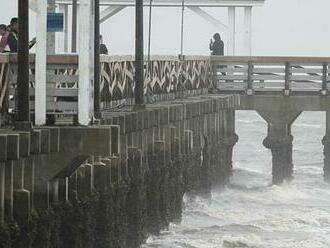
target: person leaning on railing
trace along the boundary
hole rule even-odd
[[[18,27],[19,23],[18,22],[18,18],[12,18],[10,24],[10,32],[8,38],[8,44],[11,53],[16,53],[18,50],[18,40],[19,36],[18,31]],[[36,41],[35,37],[34,39],[29,42],[29,48],[31,48],[35,45]]]

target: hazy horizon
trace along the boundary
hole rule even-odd
[[[253,55],[271,55],[278,56],[282,55],[299,56],[330,56],[330,49],[328,49],[330,42],[330,35],[327,31],[328,27],[328,10],[330,7],[330,2],[325,0],[316,0],[312,1],[298,0],[266,0],[265,6],[254,8],[253,13],[253,47],[252,51]],[[181,10],[170,8],[155,8],[153,11],[152,34],[152,41],[151,50],[152,54],[178,54],[180,50],[180,36]],[[127,8],[122,11],[101,25],[101,33],[103,34],[105,42],[108,46],[111,54],[134,54],[134,8]],[[210,38],[214,32],[220,32],[216,28],[189,10],[188,8],[185,12],[185,37],[184,50],[185,54],[205,55],[209,54],[208,47],[208,43]],[[11,17],[17,15],[17,1],[7,0],[3,0],[2,6],[5,10],[0,17],[0,23],[8,23]],[[243,41],[243,7],[237,10],[237,34],[236,55],[242,55]],[[227,24],[227,13],[226,8],[204,8],[212,15]],[[145,8],[145,47],[147,47],[148,25],[148,8]],[[35,34],[35,16],[31,10],[30,32],[32,38]]]

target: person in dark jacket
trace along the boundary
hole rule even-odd
[[[18,49],[18,37],[19,39],[18,26],[19,28],[18,18],[14,17],[16,18],[12,18],[10,22],[10,32],[8,36],[8,44],[11,53],[17,53]],[[32,48],[35,44],[36,43],[36,39],[34,38],[33,40],[29,42],[29,48]]]
[[[215,33],[213,37],[214,38],[214,42],[211,38],[210,42],[209,47],[212,53],[210,54],[215,55],[223,56],[224,54],[224,43],[221,39],[221,37],[219,33]]]
[[[100,54],[108,55],[108,50],[105,44],[103,44],[103,38],[101,34],[99,38],[100,40]]]
[[[8,36],[8,45],[10,49],[10,52],[15,52],[16,54],[18,47],[18,18],[12,18],[10,22],[10,32]]]

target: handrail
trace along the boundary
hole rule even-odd
[[[246,62],[267,63],[281,63],[285,62],[294,63],[319,63],[326,62],[330,63],[330,57],[299,57],[277,56],[211,56],[210,58],[211,62]]]
[[[330,88],[330,57],[238,57],[216,56],[211,56],[210,60],[212,65],[217,83],[217,90],[229,92],[246,92],[249,96],[255,93],[262,94],[274,94],[275,91],[282,92],[286,95],[293,93],[306,94],[315,94],[328,95]]]
[[[68,55],[48,55],[47,58],[47,64],[78,64],[78,55],[70,54],[66,54]],[[2,53],[4,54],[0,54],[0,63],[11,63],[16,64],[17,62],[17,54],[15,53]],[[29,60],[30,64],[34,64],[35,62],[36,57],[35,54],[30,54],[29,56]]]
[[[78,64],[78,54],[59,54],[57,55],[47,55],[47,64]],[[100,62],[107,62],[134,61],[135,59],[134,55],[122,55],[124,56],[116,55],[100,55]],[[13,53],[0,53],[0,63],[17,63],[17,54]],[[153,61],[175,61],[180,60],[179,56],[171,55],[153,55],[149,58]],[[210,56],[189,55],[184,57],[185,61],[186,60],[205,61],[210,60]],[[29,59],[30,63],[35,63],[35,54],[30,54]],[[147,59],[147,56],[144,57]]]
[[[311,63],[330,62],[330,57],[306,57],[274,56],[213,56],[188,55],[184,56],[185,60],[209,60],[212,62],[247,62],[249,61],[261,63],[269,63],[267,62],[276,63],[288,62],[295,63]],[[78,63],[78,54],[61,54],[57,55],[47,55],[47,63],[55,64],[56,63],[62,63],[66,64],[71,63]],[[101,55],[101,62],[124,61],[134,61],[134,55],[126,55],[122,56],[116,55],[112,56],[106,55]],[[0,55],[0,63],[6,63],[17,62],[17,55],[13,53],[4,53]],[[180,56],[170,55],[152,55],[150,60],[178,60]],[[35,62],[35,55],[30,53],[30,62],[33,63]]]

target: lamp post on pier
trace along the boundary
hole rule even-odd
[[[143,94],[144,88],[144,62],[143,39],[143,0],[136,0],[136,22],[135,45],[135,88],[134,92],[135,100],[135,108],[143,108],[144,106],[144,92]]]

